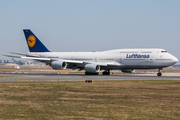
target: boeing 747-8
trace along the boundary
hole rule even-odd
[[[37,37],[28,29],[23,29],[24,32],[28,47],[30,52],[26,53],[24,57],[22,56],[14,56],[8,55],[6,56],[13,57],[17,57],[25,59],[30,59],[38,61],[43,62],[50,66],[54,69],[59,70],[69,68],[73,69],[85,70],[85,74],[88,75],[98,75],[99,71],[101,70],[105,70],[101,73],[104,75],[108,75],[110,74],[110,70],[114,70],[115,69],[120,70],[123,72],[132,72],[136,69],[158,69],[157,77],[162,75],[161,70],[166,67],[173,65],[178,62],[178,59],[163,49],[118,49],[99,52],[53,52],[49,51]],[[24,54],[20,54],[18,55],[22,55]]]

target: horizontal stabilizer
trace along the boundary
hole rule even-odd
[[[9,55],[2,55],[8,57],[21,58],[21,56],[17,56]]]
[[[19,55],[30,57],[41,57],[38,55],[32,55],[19,53],[11,52],[8,53]]]

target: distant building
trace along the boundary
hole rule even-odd
[[[34,62],[32,61],[27,61],[26,60],[25,65],[34,65]]]

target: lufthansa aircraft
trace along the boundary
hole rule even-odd
[[[28,29],[23,29],[24,32],[28,47],[30,52],[29,52],[25,54],[14,53],[12,54],[24,55],[24,57],[22,56],[15,56],[7,55],[5,56],[12,57],[16,57],[26,59],[30,59],[46,63],[48,65],[57,70],[69,68],[73,69],[85,70],[85,74],[88,75],[98,75],[99,71],[101,70],[105,70],[101,73],[104,75],[108,75],[110,74],[110,70],[120,70],[123,72],[131,73],[132,72],[136,69],[158,69],[157,77],[162,75],[161,70],[166,67],[173,65],[178,62],[178,59],[163,49],[118,49],[99,52],[53,52],[49,51],[37,37]]]

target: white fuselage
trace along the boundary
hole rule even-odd
[[[115,49],[117,50],[112,50],[100,52],[30,52],[26,54],[29,55],[35,55],[44,58],[52,58],[52,59],[56,58],[64,60],[73,60],[78,61],[89,62],[104,65],[102,64],[107,64],[108,66],[101,67],[101,69],[159,69],[170,66],[176,63],[177,63],[178,59],[172,55],[168,53],[163,49]]]

